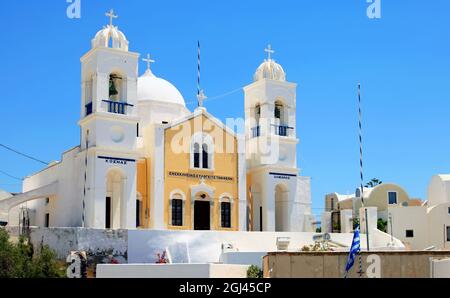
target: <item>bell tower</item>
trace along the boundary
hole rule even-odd
[[[138,122],[138,115],[136,107],[138,67],[139,54],[128,51],[129,43],[124,34],[112,23],[117,16],[112,10],[105,15],[109,17],[109,24],[97,33],[92,41],[92,49],[81,58],[82,70],[82,91],[80,120],[79,124],[81,128],[81,151],[86,157],[85,202],[85,226],[95,228],[134,228],[136,223],[135,219],[136,189],[136,141]]]
[[[296,151],[298,142],[296,127],[296,92],[297,84],[286,81],[286,75],[281,65],[277,63],[272,58],[273,50],[270,45],[265,50],[268,56],[256,71],[253,83],[245,87],[246,149],[248,172],[250,177],[249,194],[252,206],[251,218],[253,231],[304,231],[305,227],[304,215],[310,213],[310,201],[309,178],[300,176],[300,171],[297,167]]]

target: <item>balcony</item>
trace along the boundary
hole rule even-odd
[[[107,103],[108,107],[108,112],[111,113],[127,115],[127,107],[133,107],[133,105],[123,102],[112,101],[108,100],[103,100],[103,102]]]
[[[260,126],[257,126],[251,129],[252,133],[252,138],[255,138],[260,136]]]
[[[284,125],[273,125],[275,129],[275,134],[279,136],[283,136],[286,137],[290,134],[288,132],[289,130],[294,128]]]

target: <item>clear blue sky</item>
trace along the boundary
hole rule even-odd
[[[321,212],[324,194],[335,191],[343,193],[352,192],[359,183],[357,128],[356,83],[361,80],[363,88],[365,163],[366,179],[375,177],[403,185],[411,196],[425,199],[428,182],[433,174],[450,172],[450,89],[450,0],[382,0],[382,19],[370,20],[366,15],[366,0],[279,1],[169,1],[103,1],[81,0],[82,19],[68,19],[66,15],[66,0],[38,1],[1,1],[0,22],[2,33],[0,50],[1,64],[0,81],[2,86],[0,117],[2,125],[0,142],[47,161],[59,160],[62,152],[79,144],[80,57],[90,49],[90,39],[108,20],[103,14],[112,7],[121,16],[115,22],[130,40],[130,50],[145,54],[149,51],[158,62],[152,67],[156,74],[174,83],[189,102],[196,91],[196,40],[202,41],[203,86],[209,96],[218,95],[251,83],[254,71],[265,57],[263,50],[269,41],[276,51],[274,58],[285,68],[289,81],[298,83],[297,115],[298,133],[301,142],[298,148],[298,161],[303,175],[312,176],[312,195],[316,215]],[[243,92],[206,103],[208,110],[221,119],[243,116]],[[0,170],[22,177],[39,170],[42,166],[0,148]],[[0,173],[0,187],[10,191],[21,191],[18,182]],[[146,66],[141,62],[140,73]]]

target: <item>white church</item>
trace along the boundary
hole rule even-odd
[[[245,134],[240,135],[209,113],[203,105],[203,92],[199,92],[199,105],[193,112],[188,109],[182,94],[170,82],[158,77],[151,69],[152,61],[148,55],[146,71],[139,77],[140,54],[129,50],[129,40],[112,22],[117,16],[109,12],[110,22],[91,40],[91,49],[81,57],[81,63],[80,144],[62,154],[61,161],[52,163],[37,173],[30,175],[23,181],[22,193],[0,199],[0,216],[11,226],[20,225],[26,216],[30,226],[45,227],[77,227],[97,229],[200,230],[229,231],[308,232],[312,230],[310,179],[301,175],[297,163],[296,84],[287,81],[283,68],[271,58],[273,52],[270,47],[266,50],[268,57],[257,69],[252,82],[244,88]]]

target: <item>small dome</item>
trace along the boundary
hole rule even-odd
[[[92,48],[102,47],[106,47],[106,48],[110,47],[115,49],[119,49],[124,51],[128,51],[129,43],[124,34],[116,26],[108,25],[97,33],[92,41]],[[111,45],[110,40],[112,40]]]
[[[286,81],[286,75],[282,67],[282,66],[275,62],[275,60],[271,59],[267,59],[260,65],[256,71],[254,76],[254,80],[255,82],[263,79],[267,79],[281,81]]]
[[[138,78],[137,97],[139,101],[155,101],[160,102],[180,105],[185,106],[185,102],[183,97],[176,87],[169,82],[161,78],[156,77],[152,72],[148,69],[145,74]]]

